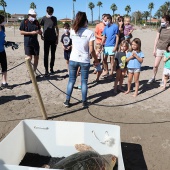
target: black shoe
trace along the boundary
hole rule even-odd
[[[90,103],[86,101],[85,101],[83,102],[82,103],[82,108],[88,108],[88,107]]]
[[[12,89],[12,86],[9,86],[8,83],[4,84],[2,82],[1,86],[1,90],[6,89],[4,88],[8,89]]]
[[[53,69],[50,69],[50,73],[53,74],[55,73]]]
[[[67,100],[62,104],[66,107],[70,107],[70,102],[71,101]]]
[[[50,75],[48,71],[45,71],[45,72],[44,76],[47,77],[51,76]]]

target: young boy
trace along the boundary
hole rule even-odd
[[[68,68],[70,56],[72,47],[72,40],[70,38],[70,31],[69,33],[70,29],[70,25],[67,23],[65,23],[63,27],[64,29],[64,33],[61,37],[61,42],[63,45],[64,53],[64,57],[66,61],[68,72],[69,75],[69,66]]]
[[[0,62],[2,70],[2,83],[0,89],[1,90],[5,89],[3,88],[12,89],[12,87],[8,85],[7,80],[7,61],[6,54],[4,46],[5,40],[5,33],[4,20],[4,16],[0,15]]]

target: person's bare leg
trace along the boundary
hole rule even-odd
[[[103,76],[107,75],[109,71],[108,70],[108,65],[107,60],[108,56],[106,55],[105,55],[103,60],[104,68]]]
[[[121,71],[119,83],[119,89],[121,92],[125,92],[124,91],[122,88],[123,81],[126,71],[126,69],[122,70]]]
[[[131,85],[133,78],[134,73],[128,73],[128,88],[126,92],[124,93],[127,94],[130,92],[131,86]]]
[[[163,80],[164,84],[162,88],[164,91],[166,88],[167,81],[169,77],[166,75],[164,75],[164,79]]]
[[[155,60],[153,70],[153,77],[151,77],[155,79],[158,69],[158,68],[163,57],[161,56],[157,57],[155,57]]]
[[[133,97],[136,97],[138,95],[139,83],[139,78],[140,72],[136,72],[135,74],[134,72],[134,77],[135,87],[135,91],[133,95]]]
[[[116,79],[114,83],[114,93],[117,93],[117,86],[120,79],[121,74],[121,70],[119,68],[116,72]]]
[[[5,84],[7,83],[7,72],[3,72],[2,75],[2,83]]]
[[[102,73],[102,71],[98,71],[96,75],[97,75],[96,81],[99,81],[100,76]]]
[[[114,63],[115,58],[114,55],[112,56],[110,56],[110,60],[111,68],[111,72],[110,74],[112,77],[114,69],[114,65],[115,61]]]
[[[34,71],[35,73],[38,65],[39,56],[34,56],[34,68],[33,66]]]

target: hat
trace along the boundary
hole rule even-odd
[[[28,12],[28,14],[32,15],[36,15],[36,13],[34,9],[30,9]]]

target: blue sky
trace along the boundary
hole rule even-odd
[[[72,18],[72,0],[5,0],[7,4],[7,8],[6,9],[8,13],[13,14],[15,13],[20,14],[24,14],[28,12],[31,1],[35,3],[37,7],[36,12],[37,10],[38,17],[43,17],[46,13],[46,7],[49,6],[53,6],[55,11],[54,14],[58,19],[66,18],[64,17]],[[104,13],[108,13],[112,14],[112,12],[110,8],[111,4],[114,3],[117,5],[118,9],[115,13],[118,13],[122,15],[126,13],[124,9],[128,5],[132,6],[131,7],[131,13],[138,10],[142,12],[148,10],[148,4],[151,2],[155,3],[154,4],[154,8],[152,14],[153,16],[160,6],[164,4],[164,3],[169,0],[137,0],[100,0],[103,4],[103,7],[101,7],[101,14]],[[82,11],[86,12],[87,14],[88,19],[91,20],[90,10],[88,7],[88,3],[92,1],[95,5],[94,12],[94,20],[99,18],[98,17],[99,13],[99,9],[96,5],[99,0],[80,0],[76,0],[75,5],[75,12]],[[0,7],[1,10],[3,8],[1,7]]]

